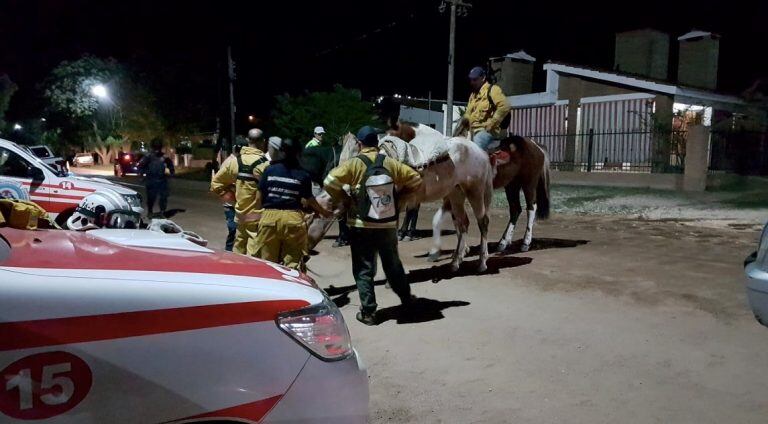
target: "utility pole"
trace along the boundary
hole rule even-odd
[[[445,11],[447,6],[450,5],[450,26],[449,43],[448,66],[448,77],[447,98],[445,128],[445,136],[451,136],[453,128],[453,108],[454,94],[455,46],[456,16],[457,12],[462,16],[467,16],[468,9],[472,7],[470,3],[460,0],[443,0],[439,8],[441,13]]]
[[[235,113],[234,90],[234,80],[236,79],[235,70],[235,65],[232,59],[231,46],[227,46],[228,71],[229,91],[229,107],[230,123],[229,139],[227,143],[224,147],[227,157],[233,150],[233,146],[235,135]]]

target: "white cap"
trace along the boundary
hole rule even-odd
[[[325,132],[324,128],[321,126],[316,126],[314,130],[314,134],[324,134]]]

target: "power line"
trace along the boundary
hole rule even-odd
[[[367,39],[372,36],[393,28],[415,18],[415,13],[410,13],[407,18],[401,21],[393,21],[385,25],[373,30],[360,35],[350,40],[338,44],[334,46],[316,53],[315,57],[323,56],[346,47],[348,45],[360,42]]]

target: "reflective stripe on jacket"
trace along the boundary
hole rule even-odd
[[[269,164],[266,160],[254,167],[253,172],[248,175],[240,175],[237,157],[229,157],[223,163],[220,169],[214,176],[211,182],[211,191],[221,196],[225,193],[234,191],[236,200],[235,207],[238,222],[245,222],[258,220],[257,210],[261,209],[261,197],[258,187],[258,182],[264,170]],[[245,145],[240,152],[240,160],[245,165],[250,165],[262,159],[265,155],[261,150]]]

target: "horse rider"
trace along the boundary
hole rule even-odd
[[[471,69],[469,76],[471,91],[466,111],[455,134],[461,134],[468,130],[474,143],[489,153],[499,147],[500,141],[505,135],[505,130],[502,126],[502,122],[509,113],[511,108],[504,94],[498,85],[492,84],[488,81],[485,69],[479,66]]]
[[[214,176],[211,183],[211,191],[220,196],[223,202],[234,200],[237,229],[233,249],[236,253],[247,254],[253,256],[255,252],[255,240],[260,216],[258,212],[261,208],[261,195],[258,188],[259,179],[264,170],[268,165],[268,160],[264,153],[264,132],[256,127],[248,131],[247,145],[242,147],[238,156],[233,160],[225,161],[219,170]]]
[[[154,138],[151,142],[152,153],[143,157],[137,166],[140,174],[144,176],[145,185],[147,196],[147,209],[148,217],[152,217],[154,206],[157,199],[159,201],[160,215],[163,215],[166,211],[169,193],[167,170],[170,176],[175,176],[175,170],[174,165],[170,158],[164,156],[163,149],[163,140],[159,138]]]
[[[317,213],[327,218],[332,217],[333,213],[326,210],[318,204],[313,195],[310,175],[299,166],[300,145],[290,139],[270,138],[268,150],[272,161],[262,174],[259,184],[259,189],[262,194],[262,205],[263,209],[256,238],[255,256],[296,270],[305,271],[304,259],[308,254],[308,238],[303,203]]]
[[[361,301],[361,309],[356,316],[357,320],[367,325],[377,325],[375,314],[377,307],[374,289],[374,277],[376,273],[377,255],[380,259],[389,285],[405,306],[411,306],[413,299],[397,249],[397,228],[398,210],[395,202],[397,197],[418,191],[423,184],[419,173],[408,166],[378,153],[378,131],[368,125],[360,129],[357,134],[358,146],[361,150],[359,156],[345,162],[330,172],[324,182],[325,189],[336,202],[345,202],[348,196],[343,188],[347,184],[351,189],[351,206],[348,216],[352,262],[352,269]]]
[[[312,139],[306,143],[305,148],[318,147],[322,145],[322,141],[325,131],[322,126],[318,126],[314,128],[314,134]]]

